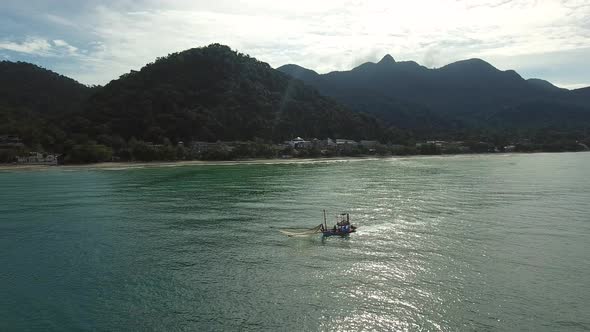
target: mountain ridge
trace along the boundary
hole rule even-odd
[[[525,80],[515,70],[500,70],[482,59],[474,58],[454,62],[439,68],[430,69],[413,62],[395,62],[389,54],[377,63],[367,62],[346,71],[336,71],[323,74],[319,74],[301,66],[293,65],[287,67],[283,66],[276,68],[317,88],[320,92],[337,100],[357,111],[375,114],[381,119],[389,123],[394,123],[400,119],[400,114],[411,114],[407,108],[399,105],[414,105],[415,113],[420,108],[424,112],[442,117],[465,126],[485,127],[490,123],[486,120],[495,113],[518,108],[522,104],[545,102],[550,103],[557,113],[561,109],[566,110],[564,114],[575,108],[582,110],[590,109],[590,100],[585,99],[586,90],[573,91],[559,88],[546,81],[538,79]],[[396,123],[399,127],[410,129],[418,120],[405,117],[407,121]],[[388,101],[375,104],[375,100]]]
[[[73,79],[30,63],[22,62],[0,61],[0,106],[9,107],[23,107],[36,112],[45,112],[54,113],[60,111],[77,109],[93,92],[93,88],[82,84]]]
[[[113,133],[127,138],[133,137],[160,142],[164,136],[175,140],[252,140],[256,138],[268,140],[283,140],[297,136],[318,137],[361,137],[378,138],[381,129],[376,122],[360,114],[351,112],[332,100],[321,95],[312,87],[271,68],[268,64],[232,50],[225,45],[213,44],[203,48],[195,48],[171,54],[145,66],[138,71],[112,81],[91,98],[86,111],[93,115],[93,122],[106,123]],[[186,119],[184,124],[166,122],[163,113]],[[137,123],[129,113],[147,119],[142,123]],[[113,111],[126,108],[126,113]]]
[[[334,73],[346,72],[351,71],[366,64],[378,64],[384,61],[385,58],[390,58],[394,60],[393,63],[398,64],[403,64],[403,63],[415,65],[431,70],[438,70],[450,66],[467,62],[475,63],[479,63],[486,66],[490,66],[497,71],[504,72],[515,73],[520,76],[514,69],[500,70],[488,62],[480,58],[473,58],[452,62],[441,67],[431,68],[424,66],[413,60],[400,61],[396,61],[390,54],[386,54],[382,59],[376,62],[368,61],[353,67],[347,70],[335,70],[326,72],[321,74],[314,70],[294,63],[290,63],[276,67],[275,69],[288,73],[294,69],[288,69],[295,67],[299,70],[306,71],[318,76],[322,76]],[[552,82],[539,78],[529,78],[528,81],[537,80],[545,82],[559,89],[572,91],[590,89],[590,86],[586,87],[571,89],[556,86]]]
[[[133,157],[133,150],[155,152],[161,146],[169,147],[156,158],[168,158],[172,142],[220,141],[278,142],[298,136],[302,137],[364,139],[407,145],[414,149],[414,141],[435,138],[466,140],[492,139],[495,144],[506,144],[507,140],[550,132],[552,137],[541,142],[546,145],[557,136],[567,140],[570,149],[579,137],[584,138],[590,125],[590,87],[567,91],[540,79],[524,79],[513,70],[501,71],[481,59],[469,59],[436,69],[427,68],[412,61],[397,61],[387,54],[377,63],[367,62],[347,71],[321,74],[294,64],[273,69],[268,64],[219,44],[169,54],[115,79],[103,87],[88,87],[62,75],[31,64],[4,61],[0,63],[0,82],[4,87],[0,92],[0,136],[17,135],[27,147],[68,154],[78,161],[109,160],[109,148],[121,159],[143,158],[153,160],[154,156]]]

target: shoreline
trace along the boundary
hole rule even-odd
[[[32,171],[37,170],[64,169],[68,170],[85,169],[112,170],[167,167],[198,166],[248,165],[273,164],[285,164],[335,162],[342,161],[342,162],[372,160],[419,158],[473,156],[500,156],[530,154],[559,153],[569,153],[590,152],[588,151],[580,151],[578,152],[516,152],[496,153],[462,154],[422,155],[377,156],[340,157],[318,158],[272,158],[268,159],[258,158],[221,161],[190,160],[172,161],[132,162],[106,162],[87,164],[63,165],[48,165],[4,164],[0,164],[0,171],[23,170],[28,170]]]
[[[114,170],[121,169],[144,168],[195,166],[211,166],[234,165],[278,164],[310,163],[317,162],[324,162],[366,160],[374,160],[401,157],[405,156],[388,156],[384,157],[370,156],[364,156],[360,157],[342,157],[320,158],[276,158],[264,159],[260,158],[218,161],[192,160],[168,161],[138,162],[106,162],[86,164],[56,165],[50,165],[4,164],[0,164],[0,171],[7,170],[37,170],[60,169],[109,169]]]

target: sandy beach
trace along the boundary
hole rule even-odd
[[[170,167],[193,166],[201,165],[205,166],[220,165],[257,164],[286,164],[303,163],[348,161],[363,160],[371,160],[387,158],[396,158],[391,156],[385,157],[372,157],[345,157],[323,158],[307,158],[303,159],[291,158],[279,159],[281,158],[269,159],[247,159],[227,161],[204,161],[200,160],[182,161],[126,162],[106,162],[89,164],[69,165],[34,165],[12,164],[0,164],[0,171],[21,170],[32,170],[30,171],[57,169],[103,169],[110,170],[155,167]]]

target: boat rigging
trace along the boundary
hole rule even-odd
[[[284,229],[280,230],[280,232],[290,237],[299,237],[308,236],[320,233],[322,234],[322,237],[339,236],[344,237],[348,236],[352,233],[356,232],[357,227],[351,224],[350,219],[350,215],[347,213],[342,213],[338,215],[336,223],[333,227],[329,228],[327,224],[326,212],[324,209],[323,212],[324,222],[316,227],[309,229]]]

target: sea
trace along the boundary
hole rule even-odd
[[[331,160],[192,165],[87,167],[55,167],[33,170],[7,169],[0,171],[0,331],[590,331],[590,153],[540,153]],[[325,209],[329,228],[340,213],[348,213],[358,231],[347,237],[287,237],[279,231],[286,228],[310,229],[322,223]]]

